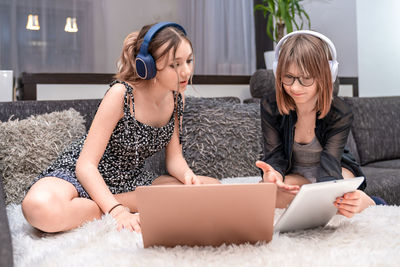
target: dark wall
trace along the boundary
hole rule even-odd
[[[266,32],[267,18],[264,18],[263,12],[261,11],[254,11],[255,28],[256,48],[256,68],[258,69],[262,68],[264,69],[266,68],[264,58],[264,52],[269,50],[273,50],[273,42],[268,36]],[[254,5],[258,4],[262,4],[262,0],[254,0]]]

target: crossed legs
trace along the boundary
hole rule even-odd
[[[32,226],[46,232],[56,232],[69,230],[77,227],[81,225],[85,222],[100,218],[102,214],[102,212],[95,202],[89,199],[78,197],[78,193],[72,184],[62,179],[54,177],[45,177],[36,182],[29,190],[22,203],[22,210],[25,217]]]
[[[34,227],[45,232],[54,232],[67,231],[76,228],[89,221],[96,219],[100,219],[103,213],[97,204],[92,200],[85,198],[78,197],[78,193],[72,184],[62,179],[54,177],[45,177],[36,182],[29,190],[22,203],[22,211],[27,221]],[[137,211],[137,203],[135,191],[114,195],[118,202],[130,208],[132,212]],[[153,185],[182,184],[176,178],[164,175],[154,180]],[[203,183],[219,183],[219,181],[213,178],[199,176]]]

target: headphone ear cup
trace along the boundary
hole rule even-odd
[[[273,62],[273,72],[276,79],[276,74],[278,62],[279,61],[275,60]]]
[[[138,75],[141,79],[146,79],[147,75],[147,68],[145,62],[142,57],[141,55],[137,55],[136,59],[135,60],[136,71]]]
[[[153,57],[149,54],[146,58],[147,58],[146,64],[148,72],[146,79],[147,80],[153,79],[156,75],[157,70],[156,69],[156,64]]]
[[[138,54],[135,61],[136,69],[138,76],[143,79],[149,80],[155,77],[156,73],[156,65],[154,59],[150,54],[144,55]]]
[[[338,62],[336,61],[329,61],[330,71],[331,69],[332,84],[335,81],[338,73]]]

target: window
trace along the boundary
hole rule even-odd
[[[96,0],[79,0],[75,1],[49,0],[36,1],[28,0],[15,1],[7,0],[0,0],[0,69],[13,69],[16,77],[22,72],[91,72],[93,69],[94,61],[93,44],[94,46],[93,21],[93,6]],[[27,19],[29,14],[37,14],[39,19],[40,30],[30,30],[26,29]],[[67,16],[68,17],[77,17],[78,32],[72,33],[64,31]]]

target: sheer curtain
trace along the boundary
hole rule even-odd
[[[12,69],[16,78],[22,72],[92,72],[94,68],[94,55],[93,51],[94,41],[93,11],[96,4],[102,7],[102,1],[92,0],[0,0],[0,69]],[[28,14],[37,14],[39,19],[40,30],[30,30],[26,29]],[[74,33],[66,32],[64,29],[67,17],[76,17],[78,32]]]
[[[182,24],[186,29],[194,47],[196,65],[195,70],[195,74],[224,75],[251,75],[256,70],[255,37],[253,9],[253,0],[181,0],[182,13],[181,14]]]

